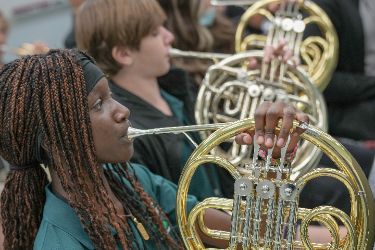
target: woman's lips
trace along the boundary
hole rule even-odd
[[[125,124],[124,131],[124,132],[121,137],[121,139],[126,139],[126,140],[131,142],[132,140],[128,138],[128,130],[130,126],[131,128],[131,124],[129,120],[127,120]]]

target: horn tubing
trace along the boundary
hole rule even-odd
[[[197,58],[202,59],[221,60],[227,58],[230,56],[231,56],[231,54],[217,53],[204,52],[188,51],[183,51],[178,49],[172,48],[171,48],[169,52],[169,55],[172,57],[180,57]]]
[[[248,6],[253,4],[259,0],[212,0],[210,1],[213,6],[230,6],[228,5]]]
[[[179,134],[187,132],[205,131],[212,130],[217,130],[224,127],[224,126],[228,126],[234,123],[235,122],[225,122],[227,123],[206,124],[198,125],[182,126],[168,127],[149,129],[139,129],[131,127],[128,128],[127,138],[129,139],[133,139],[137,137],[146,135],[167,134]],[[300,123],[300,124],[295,126],[304,129],[308,129],[308,124],[304,123]],[[282,126],[282,120],[280,120],[278,124],[278,128]]]
[[[233,122],[230,122],[226,123],[207,124],[197,125],[185,126],[167,127],[151,129],[138,129],[130,127],[128,129],[128,133],[127,135],[128,139],[133,139],[136,137],[145,135],[160,134],[172,133],[173,134],[180,134],[186,132],[203,131],[220,129],[226,125],[229,125]]]

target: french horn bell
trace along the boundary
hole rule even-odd
[[[267,39],[275,39],[278,41],[284,39],[288,41],[290,48],[294,51],[294,55],[301,58],[301,63],[310,76],[312,80],[321,91],[327,86],[336,67],[338,58],[338,39],[336,31],[331,21],[327,15],[318,5],[311,1],[307,0],[286,1],[274,0],[263,0],[257,2],[250,6],[242,16],[237,28],[235,36],[235,47],[237,52],[245,51],[263,48],[267,42]],[[256,15],[261,15],[272,24],[269,34],[247,34],[247,28],[249,20]],[[280,10],[275,13],[270,12],[267,7],[272,3],[281,3]],[[308,29],[314,30],[310,36],[304,38],[304,33]]]
[[[198,224],[201,231],[212,238],[223,239],[229,242],[229,249],[236,249],[240,246],[244,249],[346,249],[371,250],[374,242],[375,230],[375,209],[373,196],[365,176],[358,164],[346,149],[333,138],[321,130],[313,126],[305,124],[299,125],[295,122],[294,127],[301,126],[305,131],[300,137],[322,150],[336,165],[338,169],[315,169],[301,176],[296,180],[290,178],[291,167],[280,162],[272,166],[268,160],[251,160],[247,165],[240,169],[225,158],[209,154],[212,149],[240,132],[254,130],[254,119],[244,119],[230,124],[221,128],[213,133],[196,148],[185,165],[178,184],[177,203],[177,216],[179,228],[185,245],[187,249],[206,249],[198,235],[196,225]],[[206,163],[213,163],[229,172],[233,178],[235,183],[234,200],[214,197],[206,199],[194,207],[189,214],[186,214],[186,200],[191,179],[198,167]],[[348,214],[338,209],[330,206],[321,206],[311,209],[298,207],[299,194],[308,181],[321,176],[329,176],[342,182],[349,191],[352,211]],[[208,207],[231,212],[232,216],[231,232],[213,230],[204,226],[204,212]],[[326,244],[320,244],[309,241],[308,228],[312,221],[318,222],[329,230],[333,241]],[[347,233],[344,238],[339,238],[339,223],[345,227]],[[296,239],[297,224],[300,224],[299,230],[301,237],[300,241]]]

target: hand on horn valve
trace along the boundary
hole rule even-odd
[[[293,126],[293,121],[295,120],[306,123],[309,122],[308,116],[304,113],[296,110],[296,108],[291,104],[280,101],[273,102],[264,102],[255,110],[255,133],[241,133],[235,137],[235,141],[240,145],[251,144],[253,143],[254,137],[258,145],[265,150],[271,148],[275,145],[272,156],[275,160],[280,157],[280,149],[285,146],[288,139],[288,135],[290,135],[290,141],[287,150],[287,154],[295,153],[296,148],[301,134],[305,131],[298,127],[294,130],[292,130]],[[279,133],[276,133],[276,128],[280,119],[282,119],[282,125]]]
[[[300,59],[294,56],[292,51],[289,49],[288,44],[285,40],[281,40],[277,45],[267,45],[264,49],[264,56],[262,59],[262,63],[261,63],[255,58],[249,58],[248,65],[248,69],[252,70],[261,68],[262,64],[270,64],[272,60],[276,59],[277,58],[280,62],[285,63],[286,63],[290,62],[293,67],[297,67],[300,63]]]

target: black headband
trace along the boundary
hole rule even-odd
[[[83,71],[87,94],[89,94],[99,81],[102,77],[106,76],[104,74],[95,63],[92,58],[81,52],[80,51],[77,57],[77,61],[81,66]],[[44,135],[44,131],[38,131],[37,140],[35,149],[36,157],[39,162],[43,162],[43,157],[41,149]],[[28,165],[19,166],[11,165],[9,169],[15,171],[26,170],[32,168],[39,165],[39,163],[26,164]]]
[[[87,94],[88,95],[96,85],[99,81],[101,78],[105,76],[104,74],[95,63],[92,58],[85,54],[81,52],[79,52],[77,56],[77,61],[81,66],[83,71],[86,88]],[[42,148],[42,143],[44,139],[44,133],[43,131],[39,131],[37,137],[37,144],[35,148],[36,150],[36,156],[39,162],[43,162],[44,158]]]
[[[105,76],[104,74],[95,63],[91,58],[83,53],[79,53],[77,62],[80,64],[83,70],[84,77],[86,86],[87,94],[89,94],[99,81],[101,78]]]

